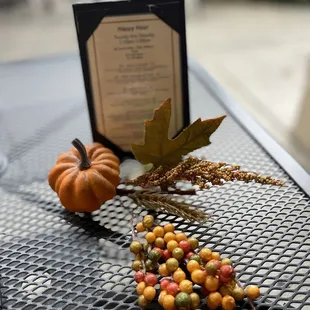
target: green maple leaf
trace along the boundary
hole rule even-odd
[[[145,121],[145,129],[144,144],[142,145],[132,144],[132,150],[136,158],[140,163],[145,164],[152,163],[155,168],[161,165],[167,165],[172,166],[177,164],[182,160],[182,156],[197,149],[210,144],[210,137],[216,130],[226,116],[225,115],[217,118],[205,120],[203,121],[199,118],[182,132],[174,139],[169,139],[168,136],[171,114],[171,99],[167,99],[154,113],[153,119]]]

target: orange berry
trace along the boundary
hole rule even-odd
[[[207,298],[207,306],[211,309],[216,309],[220,306],[222,301],[222,297],[220,293],[218,292],[213,292],[209,294]]]
[[[180,270],[178,270],[173,273],[173,278],[176,283],[179,283],[186,279],[186,275],[184,271]]]
[[[234,298],[231,296],[227,295],[222,298],[222,302],[221,302],[223,310],[231,310],[235,309],[236,304]]]
[[[198,269],[194,270],[191,274],[191,278],[194,283],[199,284],[203,284],[205,282],[206,278],[206,272],[205,272],[200,269]]]
[[[164,237],[164,231],[163,227],[159,226],[157,226],[153,229],[153,233],[154,233],[156,237]]]
[[[163,308],[166,310],[174,310],[176,309],[175,304],[175,299],[172,295],[168,295],[168,293],[163,299]]]
[[[253,285],[249,285],[246,289],[246,293],[247,297],[251,299],[252,300],[253,300],[257,299],[260,295],[260,291],[259,287]]]
[[[182,280],[179,284],[179,287],[181,292],[186,292],[184,293],[191,294],[193,291],[193,283],[190,281],[186,279]]]
[[[173,224],[169,223],[170,224],[166,224],[164,227],[164,229],[165,233],[170,232],[174,232],[175,228]]]
[[[170,274],[167,268],[166,263],[164,263],[160,265],[158,269],[159,274],[164,277],[168,276]]]
[[[217,252],[212,252],[212,259],[220,261],[221,259],[220,254]]]
[[[143,224],[144,223],[140,222],[136,225],[136,230],[139,232],[144,232],[146,229]]]
[[[152,232],[148,232],[145,236],[146,241],[150,244],[151,244],[155,241],[156,237],[154,233]]]
[[[190,260],[187,264],[187,270],[191,273],[195,270],[200,269],[200,264],[195,260]]]
[[[213,292],[216,291],[219,287],[219,282],[218,278],[217,278],[213,276],[207,276],[204,285],[205,283],[205,287],[209,292]]]
[[[156,294],[156,291],[154,287],[150,286],[149,286],[147,287],[146,287],[143,293],[143,295],[147,300],[151,301],[155,298]]]
[[[204,261],[208,261],[212,259],[212,251],[210,249],[206,248],[202,248],[199,253],[200,258]]]
[[[184,240],[187,240],[187,237],[184,233],[180,232],[181,233],[177,233],[176,236],[176,240],[178,243]]]
[[[175,234],[171,232],[167,232],[164,236],[164,241],[167,243],[172,240],[176,240],[176,238]]]
[[[160,292],[158,299],[158,303],[162,306],[163,304],[163,300],[166,295],[167,295],[167,291],[165,290],[164,290]]]
[[[167,244],[167,249],[171,252],[176,248],[178,247],[178,242],[175,240],[170,240]]]
[[[138,295],[142,295],[144,291],[145,287],[146,289],[146,284],[143,280],[142,282],[139,282],[136,288],[136,291]]]

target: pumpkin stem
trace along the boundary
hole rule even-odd
[[[87,169],[91,167],[91,162],[88,157],[86,149],[82,142],[78,139],[77,138],[72,141],[72,145],[77,149],[81,157],[80,168],[82,170]]]

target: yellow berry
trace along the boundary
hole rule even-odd
[[[154,222],[154,217],[151,215],[146,215],[143,220],[143,226],[146,228],[151,228],[153,226]]]
[[[231,296],[227,295],[222,298],[221,306],[222,304],[222,309],[225,310],[231,310],[235,309],[236,304],[234,298]]]
[[[151,301],[155,298],[156,294],[156,291],[154,287],[150,286],[149,286],[145,288],[143,294],[146,299],[150,301]]]
[[[210,259],[219,260],[220,262],[221,259],[220,254],[217,252],[212,252],[212,258]]]
[[[175,234],[171,232],[167,232],[164,236],[164,241],[167,243],[172,240],[176,240],[176,238]]]
[[[153,233],[154,233],[156,237],[164,237],[164,231],[163,227],[159,226],[157,226],[153,229]]]
[[[222,285],[219,290],[219,291],[223,297],[229,295],[231,295],[231,291],[226,285]]]
[[[187,264],[187,269],[191,274],[194,270],[199,269],[200,269],[200,264],[195,260],[190,260]]]
[[[190,294],[191,302],[191,308],[195,308],[199,306],[200,302],[200,298],[198,294],[196,293],[192,293]]]
[[[146,287],[146,283],[143,281],[139,283],[138,284],[136,288],[136,291],[138,295],[142,295]]]
[[[157,247],[163,249],[164,249],[165,245],[164,239],[161,237],[157,237],[155,240],[154,244],[156,248]]]
[[[200,269],[198,269],[194,270],[191,274],[191,278],[194,283],[199,284],[203,284],[205,282],[206,278],[206,273]]]
[[[177,233],[176,236],[176,240],[178,243],[184,240],[187,240],[187,237],[184,233],[180,232],[181,233]]]
[[[223,258],[225,259],[222,259],[221,263],[222,267],[224,265],[232,265],[232,260],[228,258]]]
[[[190,281],[186,279],[182,280],[179,284],[179,287],[181,292],[186,292],[184,293],[191,294],[193,291],[193,283]]]
[[[194,249],[198,248],[199,244],[199,241],[195,238],[192,237],[188,239],[188,240],[190,244],[191,250],[196,250]]]
[[[144,232],[146,229],[143,224],[144,223],[140,222],[136,225],[136,228],[137,232]]]
[[[180,270],[178,270],[173,273],[173,278],[176,283],[179,283],[186,279],[186,275],[184,271]]]
[[[240,287],[236,285],[231,292],[231,296],[237,301],[242,301],[244,298],[244,290]]]
[[[167,249],[171,252],[176,248],[178,247],[178,242],[175,240],[170,240],[167,244]]]
[[[132,264],[132,268],[134,271],[138,271],[141,270],[143,266],[141,260],[135,260]]]
[[[204,248],[200,250],[199,254],[200,258],[204,261],[208,261],[212,259],[212,252],[211,250],[207,248]]]
[[[174,258],[169,258],[166,262],[166,266],[168,271],[170,272],[174,272],[178,269],[179,265],[179,262]]]
[[[158,299],[158,303],[162,306],[163,304],[163,300],[166,295],[167,295],[167,291],[165,290],[164,290],[160,292]]]
[[[219,287],[219,282],[218,278],[217,278],[213,276],[207,276],[204,285],[205,283],[205,287],[209,292],[213,292],[216,291]]]
[[[154,233],[152,232],[148,232],[145,236],[146,241],[150,244],[152,244],[155,240],[156,238]]]
[[[169,223],[170,224],[166,224],[164,227],[164,229],[165,233],[170,232],[174,232],[175,227],[174,226],[173,224]]]
[[[166,310],[172,310],[176,309],[175,304],[175,299],[172,295],[168,295],[168,293],[163,299],[163,308]]]
[[[220,293],[218,292],[213,292],[209,294],[207,298],[207,306],[211,309],[216,309],[220,306],[222,301],[222,297]]]
[[[130,245],[130,251],[135,254],[139,254],[142,250],[142,246],[140,242],[136,241],[132,241]]]
[[[260,295],[260,291],[259,287],[253,285],[249,285],[246,289],[246,293],[247,297],[251,299],[252,300],[253,300],[257,299]]]
[[[149,301],[143,296],[145,295],[140,295],[138,299],[138,305],[142,308],[146,308],[149,303]]]
[[[168,276],[170,273],[167,268],[166,263],[164,263],[160,265],[158,269],[159,274],[164,277]]]

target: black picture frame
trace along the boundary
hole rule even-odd
[[[93,141],[101,143],[112,150],[121,160],[134,157],[132,153],[123,150],[98,132],[96,126],[94,104],[90,76],[90,70],[88,61],[87,44],[88,40],[104,17],[109,16],[131,15],[136,14],[153,13],[173,29],[180,35],[180,48],[179,50],[181,62],[181,72],[183,108],[183,123],[184,125],[182,130],[190,124],[189,90],[188,89],[188,72],[187,55],[186,36],[185,9],[184,0],[131,0],[125,1],[91,3],[80,3],[72,5],[75,22],[77,38],[83,75],[89,115],[91,126]]]

